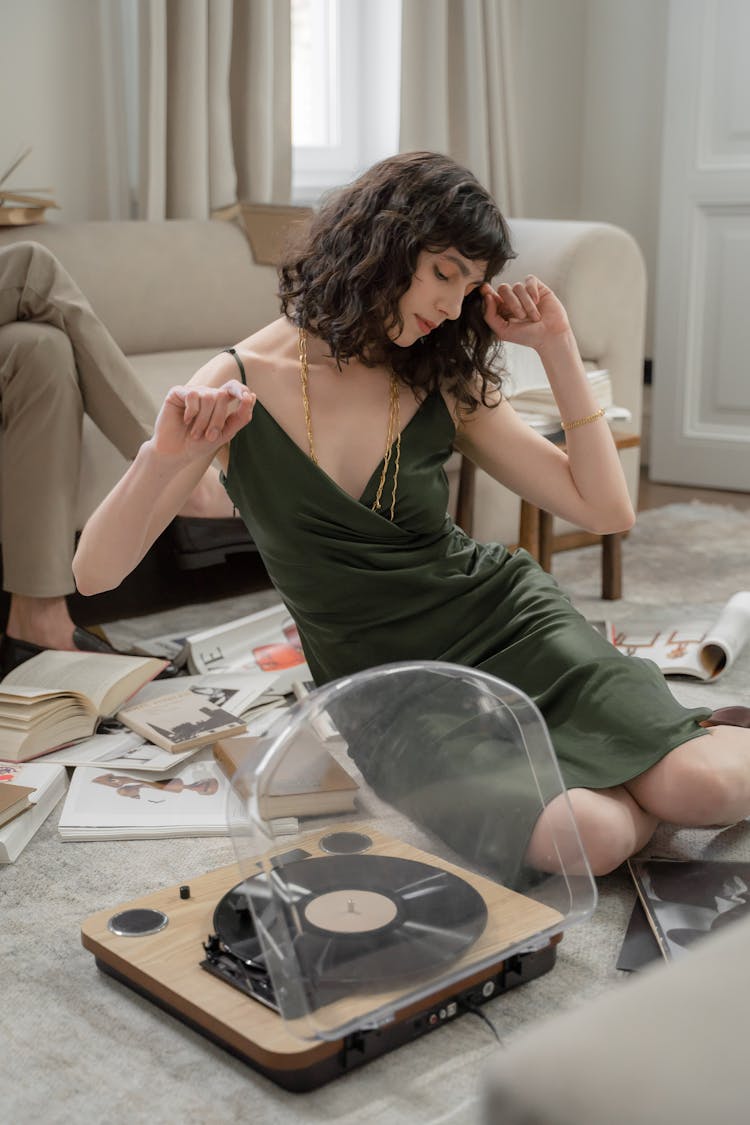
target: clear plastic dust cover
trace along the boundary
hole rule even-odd
[[[269,975],[277,1008],[300,1038],[330,1039],[390,1021],[401,1009],[447,989],[512,956],[545,947],[570,924],[588,917],[596,904],[596,891],[545,725],[535,705],[519,690],[485,673],[445,663],[417,662],[388,665],[329,683],[285,710],[263,737],[261,753],[245,760],[233,778],[228,819],[243,881],[232,891],[229,925],[241,912],[253,920],[252,937],[242,948],[246,964]]]

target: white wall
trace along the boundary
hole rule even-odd
[[[658,237],[662,113],[668,0],[520,0],[520,49],[515,63],[525,216],[608,221],[623,227],[633,235],[644,254],[650,286],[646,352],[650,355],[653,332],[652,307]]]
[[[521,186],[523,217],[536,217],[574,219],[580,217],[581,180],[587,0],[519,0],[519,49],[514,61],[515,71],[516,103],[519,119],[517,134],[521,158]]]
[[[612,222],[624,227],[635,237],[645,257],[649,287],[646,354],[652,356],[661,166],[661,148],[667,32],[668,0],[589,0],[586,39],[580,210],[581,217]]]
[[[62,211],[49,216],[67,221],[111,217],[115,206],[107,173],[107,145],[112,143],[111,131],[104,128],[108,108],[103,96],[101,34],[100,18],[103,7],[99,0],[2,0],[3,33],[0,45],[0,165],[4,170],[21,148],[31,144],[33,150],[7,186],[51,187]]]

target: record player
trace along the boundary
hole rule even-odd
[[[421,662],[387,666],[331,683],[289,708],[269,731],[261,764],[235,775],[227,814],[238,863],[91,916],[82,926],[82,939],[100,967],[289,1090],[306,1091],[445,1023],[553,967],[562,930],[592,913],[597,895],[544,724],[534,705],[517,690],[484,673],[447,664]],[[259,814],[278,774],[287,776],[326,720],[341,734],[336,753],[359,783],[357,814],[309,821],[296,837],[275,837],[273,823]],[[535,823],[553,799],[557,806],[550,855],[543,871],[528,865],[525,852]]]

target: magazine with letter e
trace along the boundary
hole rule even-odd
[[[640,625],[614,626],[613,643],[625,654],[653,660],[665,675],[681,675],[714,682],[731,666],[750,638],[750,591],[741,591],[731,597],[715,620],[705,619],[689,620],[662,625],[651,623]]]
[[[288,693],[294,681],[311,679],[296,626],[284,604],[278,604],[258,612],[191,635],[187,639],[188,666],[194,674],[203,674],[220,669],[236,672],[251,671],[263,673],[267,679],[267,686],[282,694]]]

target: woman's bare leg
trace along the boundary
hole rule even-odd
[[[750,729],[731,726],[718,726],[706,729],[705,735],[678,746],[656,764],[639,776],[625,783],[625,787],[639,805],[662,820],[688,827],[708,827],[731,824],[750,816]]]
[[[68,610],[65,596],[53,597],[33,597],[11,594],[7,628],[7,634],[15,639],[27,641],[45,648],[72,650],[76,648],[73,639],[74,624]]]
[[[646,844],[660,822],[657,816],[644,810],[623,785],[602,790],[570,789],[568,793],[579,835],[594,875],[608,874]],[[553,872],[562,870],[575,875],[576,843],[570,839],[569,812],[563,796],[552,801],[539,818],[532,834],[525,862],[539,870]]]

